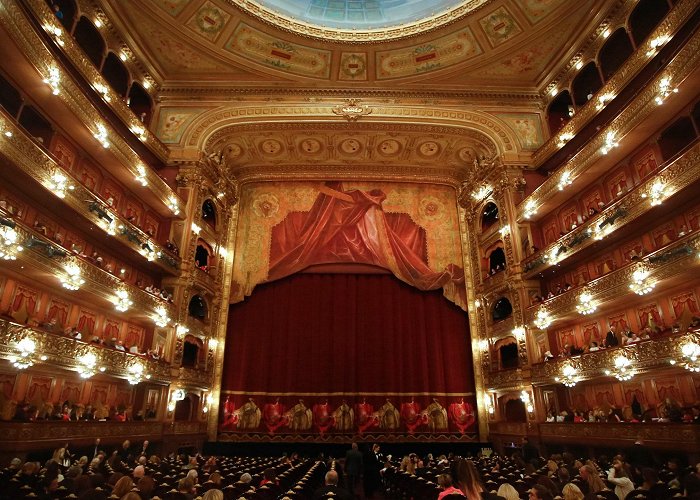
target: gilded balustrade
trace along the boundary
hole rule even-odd
[[[161,247],[153,242],[151,237],[125,219],[118,215],[102,200],[81,184],[64,169],[40,146],[31,139],[4,111],[0,108],[0,128],[11,133],[11,137],[0,133],[0,152],[17,167],[48,189],[55,174],[59,173],[66,178],[66,184],[73,187],[65,190],[64,202],[108,234],[108,228],[117,235],[123,243],[146,258],[144,244],[152,250],[150,258],[161,268],[171,273],[176,272],[179,262]]]
[[[143,375],[149,375],[152,382],[169,383],[172,379],[171,369],[169,365],[163,362],[150,360],[142,356],[91,344],[68,337],[13,323],[5,319],[0,319],[0,356],[8,358],[16,353],[15,345],[25,337],[30,337],[36,344],[35,357],[46,356],[46,360],[37,362],[55,367],[71,370],[78,369],[78,358],[88,353],[94,353],[97,358],[97,367],[105,367],[104,374],[122,378],[126,378],[130,368],[138,363],[144,367]]]
[[[608,133],[613,133],[617,141],[624,140],[624,137],[649,118],[658,107],[656,100],[663,79],[670,77],[673,85],[677,86],[697,70],[700,60],[700,32],[696,32],[668,64],[663,72],[659,74],[637,93],[635,97],[626,108],[605,127],[601,128],[599,132],[595,135],[568,161],[557,169],[557,171],[536,188],[534,192],[520,202],[517,208],[517,220],[526,220],[525,214],[527,205],[539,207],[552,198],[560,194],[559,183],[562,176],[558,174],[566,171],[574,182],[576,178],[598,163],[604,154],[601,150],[605,146]]]
[[[692,233],[645,257],[641,260],[628,263],[627,265],[589,282],[583,287],[579,287],[566,291],[538,306],[530,306],[526,312],[525,319],[526,324],[532,325],[539,310],[543,309],[547,311],[554,322],[579,315],[576,309],[579,297],[584,292],[589,293],[593,301],[602,304],[633,293],[630,289],[634,273],[641,265],[649,269],[650,273],[649,279],[655,282],[659,282],[688,272],[689,267],[697,264],[697,254],[700,243],[700,237]]]
[[[659,423],[541,423],[537,425],[540,442],[549,443],[585,443],[591,446],[631,446],[636,440],[643,440],[648,446],[678,450],[679,445],[683,446],[685,450],[696,452],[700,447],[700,426],[689,424]]]
[[[524,264],[525,277],[531,277],[555,265],[551,256],[560,249],[565,249],[557,257],[556,262],[559,263],[596,243],[596,232],[604,231],[606,237],[628,224],[641,218],[654,208],[650,202],[649,194],[657,182],[663,184],[667,198],[696,182],[700,177],[700,140],[662,169],[654,176],[625,194],[621,199],[590,218],[575,229],[530,257]]]
[[[648,63],[651,58],[647,53],[652,50],[651,41],[665,36],[671,36],[678,31],[693,13],[698,4],[693,0],[680,0],[674,7],[664,20],[660,23],[640,46],[634,51],[614,74],[584,106],[580,107],[567,124],[538,149],[533,156],[534,165],[540,165],[561,148],[561,135],[575,136],[604,108],[598,106],[600,96],[619,94]],[[590,58],[596,58],[592,54]],[[657,53],[654,51],[652,57]]]
[[[681,346],[689,342],[694,342],[700,344],[700,332],[690,332],[685,334],[662,339],[645,341],[622,347],[605,349],[572,357],[562,358],[532,365],[531,370],[531,379],[532,385],[551,385],[556,383],[555,378],[560,376],[563,366],[569,364],[577,370],[577,377],[580,381],[605,376],[605,371],[614,368],[616,357],[622,354],[631,361],[634,372],[639,374],[670,366],[670,360],[680,360],[682,356]]]
[[[110,150],[125,168],[136,177],[140,174],[138,167],[143,165],[139,156],[121,136],[120,132],[105,122],[101,114],[84,94],[80,86],[70,77],[71,72],[66,70],[60,71],[60,93],[54,97],[60,99],[88,128],[94,134],[100,125],[104,127],[109,137]],[[17,2],[3,2],[0,6],[0,21],[11,36],[19,48],[34,65],[43,79],[49,75],[49,69],[57,66],[56,60]],[[44,27],[60,34],[60,38],[67,56],[90,83],[106,83],[82,51],[58,22],[44,2],[31,0],[30,7]],[[180,214],[184,211],[185,204],[173,189],[151,169],[145,167],[146,177],[149,183],[143,188],[149,190],[167,207],[173,200]],[[116,104],[111,107],[129,128],[144,126],[107,85],[108,92],[116,97],[109,102]],[[145,130],[148,135],[147,145],[153,147],[158,155],[167,159],[169,154],[163,145],[157,146],[159,141]]]

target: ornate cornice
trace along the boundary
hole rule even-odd
[[[671,423],[539,423],[538,427],[541,441],[545,442],[574,443],[586,443],[590,445],[619,449],[623,442],[630,446],[637,441],[643,439],[646,444],[657,448],[661,447],[679,452],[679,445],[688,450],[696,450],[700,444],[700,428],[694,425]]]
[[[12,164],[34,179],[46,189],[46,194],[54,196],[48,187],[52,181],[52,176],[56,173],[62,174],[73,188],[66,191],[63,201],[86,219],[107,233],[108,217],[112,219],[115,233],[122,243],[138,253],[144,253],[143,245],[148,244],[153,251],[154,261],[159,267],[171,273],[176,273],[180,260],[171,256],[161,247],[153,242],[151,237],[125,219],[118,215],[96,195],[82,185],[66,171],[36,143],[18,126],[7,115],[4,110],[0,110],[0,124],[2,128],[13,133],[11,137],[0,134],[0,154],[4,155]]]
[[[664,367],[668,367],[671,360],[679,360],[681,356],[681,346],[690,341],[700,344],[700,333],[694,332],[669,338],[646,341],[623,347],[606,349],[573,357],[556,360],[531,365],[531,380],[533,385],[551,385],[556,384],[555,378],[561,375],[562,367],[567,364],[573,366],[578,372],[577,376],[581,381],[605,377],[605,370],[613,369],[615,365],[614,358],[622,354],[633,362],[632,369],[637,373],[647,373]]]
[[[55,98],[60,99],[73,114],[81,120],[92,134],[98,132],[98,126],[103,126],[109,135],[110,150],[128,172],[135,177],[140,174],[137,167],[143,163],[138,155],[121,136],[119,132],[103,121],[102,116],[71,77],[69,71],[63,70],[61,74],[60,85],[61,92]],[[42,78],[48,76],[50,68],[57,64],[53,56],[15,2],[5,2],[0,9],[0,18],[5,28],[24,55],[37,69]],[[176,201],[179,209],[183,211],[184,203],[179,197],[156,172],[146,167],[148,185],[144,188],[150,190],[166,208],[171,199]],[[31,0],[40,12],[46,9],[40,20],[63,33],[62,40],[66,44],[74,43],[70,37],[57,22],[44,3],[39,0]],[[76,58],[80,59],[79,54],[84,58],[81,49],[75,46]],[[96,72],[92,64],[85,60],[88,65]],[[124,124],[131,126],[131,122],[127,120]],[[100,80],[93,79],[88,81],[102,81],[100,75]],[[140,123],[128,109],[132,117]]]
[[[518,220],[524,220],[525,205],[532,204],[536,207],[540,207],[560,192],[558,185],[560,178],[559,172],[568,171],[570,178],[574,180],[599,162],[605,155],[601,150],[605,144],[608,133],[612,133],[617,141],[624,141],[625,136],[630,133],[638,126],[649,118],[658,107],[655,99],[658,94],[661,82],[665,77],[670,76],[674,85],[678,85],[692,74],[697,68],[700,63],[700,32],[696,32],[692,37],[662,71],[642,89],[637,93],[633,101],[616,117],[604,128],[603,128],[575,154],[573,158],[562,165],[531,194],[518,205]]]

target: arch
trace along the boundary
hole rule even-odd
[[[513,309],[511,303],[507,297],[502,297],[495,301],[492,310],[492,319],[495,323],[509,318],[512,314]]]
[[[498,222],[499,218],[499,210],[497,205],[492,201],[487,202],[482,211],[481,223],[481,227],[482,233],[494,224]]]
[[[505,253],[503,249],[503,243],[499,241],[500,245],[491,251],[488,256],[489,262],[489,271],[494,274],[501,271],[505,270],[506,266],[506,258]]]
[[[550,136],[554,136],[571,118],[575,112],[571,96],[568,90],[564,90],[557,95],[549,105],[547,112],[547,120],[550,133]]]
[[[188,306],[188,314],[192,317],[201,321],[206,320],[208,312],[208,308],[206,300],[199,294],[194,294],[190,300]]]
[[[133,82],[129,90],[128,97],[128,106],[139,118],[146,127],[150,122],[152,115],[152,98],[139,82]]]
[[[519,398],[513,397],[505,401],[504,408],[504,418],[506,422],[527,422],[527,413],[524,402]]]
[[[204,348],[202,340],[191,335],[186,335],[183,341],[183,352],[181,364],[182,367],[191,368],[197,368],[198,364],[203,360]]]
[[[51,140],[54,134],[54,130],[50,122],[32,106],[24,106],[22,109],[18,120],[20,125],[25,128],[29,135],[48,148]]]
[[[502,343],[497,350],[499,358],[499,365],[501,369],[511,369],[519,367],[519,361],[518,346],[517,342],[513,337],[509,337],[507,342]]]
[[[583,68],[581,70],[574,79],[571,86],[573,94],[573,98],[574,104],[578,107],[585,105],[588,101],[590,96],[594,94],[602,87],[603,83],[601,80],[598,68],[595,62],[591,61]]]
[[[51,4],[57,6],[60,12],[60,16],[56,14],[64,28],[69,32],[72,30],[78,10],[74,0],[55,0],[47,2],[51,8]],[[56,7],[53,7],[55,12]]]
[[[642,43],[654,29],[664,18],[669,11],[669,6],[667,0],[640,0],[629,16],[628,21],[633,40],[638,47]]]
[[[193,409],[196,407],[193,403],[196,401],[193,401],[192,395],[188,394],[183,400],[177,401],[175,405],[174,416],[174,421],[188,421],[192,419]]]
[[[130,76],[129,72],[117,55],[113,52],[109,52],[104,62],[101,72],[104,77],[113,90],[122,97],[126,97],[129,87]]]
[[[216,227],[217,212],[216,207],[214,203],[211,199],[206,199],[202,205],[201,212],[202,220],[214,228]]]
[[[10,115],[16,118],[19,111],[22,105],[23,101],[20,93],[12,83],[6,79],[0,73],[0,106],[4,108]]]
[[[79,19],[74,32],[74,37],[77,43],[83,50],[88,57],[99,70],[104,54],[106,50],[106,44],[101,34],[94,25],[87,17],[84,16]]]
[[[618,70],[634,51],[631,41],[625,28],[620,27],[605,42],[598,55],[598,59],[603,76],[606,81],[610,79],[614,73]]]
[[[210,245],[200,238],[197,241],[195,252],[195,266],[204,271],[208,272],[209,268],[213,265],[213,257],[214,253]]]
[[[675,156],[696,139],[697,135],[690,116],[683,116],[664,129],[659,138],[658,143],[661,153],[664,162]]]

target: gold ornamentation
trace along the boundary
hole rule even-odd
[[[364,116],[367,116],[372,113],[372,109],[365,105],[360,103],[359,99],[352,98],[346,99],[346,103],[332,108],[332,112],[336,115],[344,118],[349,121],[353,122]]]

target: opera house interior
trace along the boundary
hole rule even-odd
[[[351,444],[378,445],[395,459],[408,452],[481,456],[481,460],[538,452],[543,457],[569,452],[582,459],[642,446],[661,461],[674,455],[687,467],[700,459],[700,335],[700,1],[691,0],[2,0],[0,12],[0,468],[15,458],[44,460],[68,442],[71,449],[118,448],[126,438],[166,460],[184,453],[219,457],[224,471],[241,471],[233,455],[264,461],[294,452],[344,457]],[[386,489],[397,498],[435,498],[436,481],[398,477]],[[324,481],[317,463],[299,462],[283,472],[291,492],[303,477]],[[246,466],[258,477],[265,467],[254,461]]]

